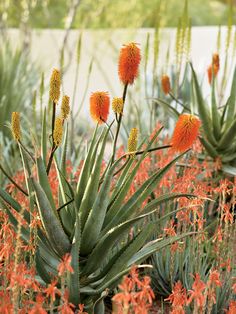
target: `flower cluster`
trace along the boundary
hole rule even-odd
[[[113,314],[121,314],[125,313],[130,314],[147,314],[152,304],[155,297],[152,289],[150,285],[150,277],[145,276],[140,280],[139,275],[135,266],[133,266],[131,270],[129,275],[124,277],[122,282],[119,286],[120,292],[118,293],[112,298],[113,302]]]

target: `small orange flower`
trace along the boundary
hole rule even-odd
[[[105,123],[108,117],[110,104],[110,100],[109,96],[107,92],[102,92],[98,91],[91,94],[90,99],[90,113],[92,118],[100,124]]]
[[[232,300],[231,302],[230,300],[229,308],[227,312],[227,314],[235,314],[236,312],[236,301]]]
[[[123,83],[124,84],[133,84],[133,83],[135,79],[138,75],[138,70],[141,59],[141,57],[140,48],[134,43],[130,43],[126,45],[124,45],[121,49],[119,59],[119,65],[118,70],[120,79]]]
[[[167,95],[170,91],[170,81],[169,76],[165,75],[163,75],[161,79],[161,81],[162,89],[165,95]]]
[[[183,287],[181,282],[179,281],[174,284],[174,286],[172,292],[167,299],[164,300],[166,301],[170,301],[172,305],[172,309],[171,314],[184,314],[185,312],[184,308],[186,304],[187,300],[187,296],[186,289]]]
[[[214,271],[210,271],[209,281],[211,285],[217,286],[221,287],[219,286],[223,286],[222,285],[220,278],[220,273],[216,270],[212,270]]]
[[[187,302],[187,304],[189,304],[194,300],[196,301],[197,305],[201,310],[203,306],[205,301],[205,296],[204,291],[206,287],[206,284],[200,279],[200,275],[197,273],[196,273],[194,282],[192,286],[192,290],[188,291],[190,292],[190,296]]]
[[[61,276],[65,273],[67,272],[74,273],[74,271],[71,265],[71,262],[72,258],[70,254],[68,253],[66,253],[64,257],[63,255],[62,261],[60,263],[57,268],[58,272],[58,275]]]
[[[176,151],[183,152],[191,147],[194,142],[197,138],[200,125],[200,121],[196,116],[189,114],[183,114],[181,115],[180,115],[175,127],[174,132],[172,138],[172,148]]]

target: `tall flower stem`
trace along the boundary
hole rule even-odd
[[[9,180],[13,185],[14,183],[14,186],[26,196],[28,197],[29,196],[27,192],[13,180],[11,176],[7,173],[1,164],[0,165],[0,169],[3,173]]]
[[[52,136],[53,138],[53,134],[55,126],[56,111],[56,102],[53,101],[53,105],[52,120]]]
[[[32,160],[34,164],[35,162],[36,164],[36,161],[34,157],[29,151],[23,144],[20,140],[18,142],[22,148]]]
[[[54,142],[53,135],[55,126],[56,112],[56,103],[57,102],[53,101],[53,105],[52,120],[52,135],[51,133],[52,139],[52,146],[50,155],[46,171],[47,173],[47,175],[49,175],[51,167],[54,154],[55,151],[57,147],[56,146]]]
[[[53,144],[50,155],[49,160],[46,171],[47,173],[47,175],[49,175],[53,159],[54,154],[57,148],[57,146],[55,146],[54,142]]]
[[[111,161],[111,165],[112,165],[115,159],[116,149],[118,137],[120,130],[122,119],[124,106],[122,110],[122,111],[119,115],[117,124],[117,128],[114,141],[113,144],[113,151]],[[127,82],[124,86],[123,97],[122,95],[123,103],[124,105],[125,103],[125,101],[127,93],[128,84]]]

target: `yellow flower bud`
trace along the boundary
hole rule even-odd
[[[58,103],[58,101],[60,97],[60,91],[61,79],[59,70],[55,69],[54,69],[51,76],[50,81],[50,98],[53,102]]]
[[[132,128],[130,132],[130,136],[129,134],[127,149],[128,147],[128,154],[129,152],[132,156],[132,152],[133,154],[137,149],[137,143],[138,133],[138,129],[136,128]]]
[[[63,120],[61,118],[57,117],[55,120],[55,125],[53,135],[53,139],[54,143],[56,146],[60,146],[61,142],[62,142],[63,132]]]
[[[114,112],[114,113],[121,114],[123,111],[123,99],[121,98],[115,97],[114,99],[113,97],[112,104],[112,108]]]
[[[15,140],[18,141],[21,139],[21,135],[20,122],[20,117],[19,112],[12,112],[12,116],[11,125],[12,133]]]
[[[61,115],[62,119],[65,119],[63,120],[67,119],[68,115],[69,117],[70,109],[70,103],[69,105],[70,97],[66,95],[65,96],[64,95],[62,99],[61,110]]]

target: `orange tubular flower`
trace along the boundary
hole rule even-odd
[[[119,59],[119,66],[118,70],[120,79],[121,80],[123,84],[133,84],[133,83],[135,79],[138,75],[138,70],[141,59],[141,57],[140,48],[134,43],[130,43],[126,45],[124,45],[121,49]]]
[[[197,138],[200,125],[200,121],[196,116],[189,114],[183,114],[181,115],[180,115],[175,127],[174,132],[172,138],[172,147],[175,151],[182,152],[190,148],[196,139]]]
[[[167,75],[163,75],[161,79],[161,81],[162,89],[165,95],[167,95],[170,91],[170,81],[168,76]]]
[[[110,100],[109,96],[107,92],[95,92],[91,94],[90,99],[90,113],[92,118],[100,124],[105,123],[108,117],[110,104]]]

